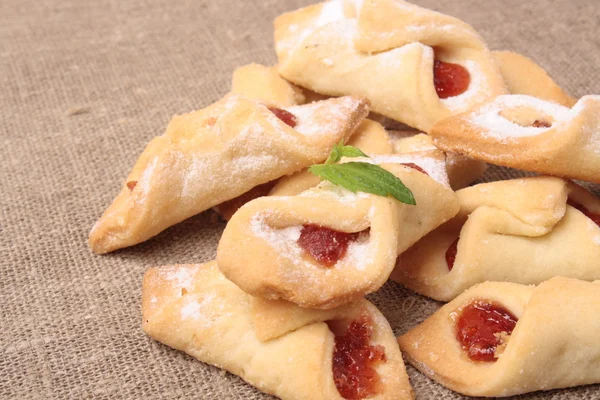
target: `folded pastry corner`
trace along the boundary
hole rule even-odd
[[[475,286],[444,306],[422,323],[398,338],[400,346],[409,363],[433,380],[452,390],[468,396],[502,397],[537,391],[600,383],[600,299],[600,284],[561,277],[555,277],[535,287],[512,283],[488,282]]]
[[[563,90],[548,74],[543,68],[530,59],[520,54],[509,51],[492,51],[493,55],[511,94],[520,94],[532,96],[547,101],[557,103],[570,108],[578,101],[572,97]]]
[[[473,285],[486,281],[503,281],[524,284],[536,284],[556,276],[565,276],[589,281],[600,279],[600,200],[576,184],[556,177],[533,177],[481,184],[460,190],[456,193],[460,203],[460,211],[455,217],[423,238],[399,257],[390,278],[420,293],[438,300],[449,301]]]
[[[94,226],[90,234],[89,243],[95,253],[104,253],[139,243],[154,236],[170,226],[219,204],[237,197],[260,185],[313,164],[324,161],[334,144],[350,136],[369,111],[368,100],[355,97],[342,97],[284,109],[270,108],[259,102],[236,94],[229,94],[223,99],[205,109],[174,117],[167,128],[166,133],[152,140],[138,160],[118,196]]]
[[[275,42],[280,74],[291,82],[319,93],[335,96],[353,94],[371,99],[373,111],[427,132],[437,120],[465,111],[507,91],[506,85],[491,53],[474,29],[458,19],[425,9],[401,0],[366,0],[358,2],[347,0],[333,0],[314,5],[281,15],[275,21]]]
[[[429,154],[414,154],[408,155],[382,155],[359,160],[378,164],[400,178],[413,193],[417,206],[406,205],[394,199],[361,192],[355,193],[326,182],[295,196],[272,196],[255,199],[244,206],[232,217],[224,232],[217,249],[217,262],[224,275],[249,294],[268,299],[283,299],[304,307],[328,309],[350,302],[378,289],[388,278],[397,256],[430,231],[455,215],[459,208],[455,195],[448,185],[443,154],[437,160]]]
[[[253,306],[253,298],[221,275],[214,261],[200,265],[183,265],[152,268],[144,276],[142,295],[143,330],[151,337],[171,347],[185,352],[201,361],[224,369],[239,376],[260,390],[286,400],[339,399],[413,399],[412,391],[397,342],[387,321],[370,302],[362,300],[338,310],[330,310],[328,316],[315,310],[316,317],[311,316],[312,311],[288,304],[279,307],[272,305]],[[261,340],[257,335],[257,326],[272,322],[270,318],[292,320],[297,322]]]
[[[442,120],[436,123],[431,132],[434,139],[434,144],[443,150],[455,152],[494,164],[547,174],[600,183],[600,102],[600,96],[596,95],[583,96],[571,109],[552,102],[545,101],[526,95],[504,95],[498,97],[489,103],[462,114]]]
[[[239,94],[249,98],[269,103],[280,107],[284,107],[302,104],[306,101],[302,90],[284,79],[279,74],[276,67],[270,67],[254,63],[236,68],[232,76],[231,92]]]

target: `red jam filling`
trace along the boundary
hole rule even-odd
[[[568,199],[567,204],[575,208],[581,212],[585,215],[600,227],[600,214],[593,213],[588,210],[587,208],[580,204],[575,202],[570,199]]]
[[[442,99],[457,96],[467,91],[471,80],[470,74],[466,68],[458,64],[448,63],[438,60],[434,60],[434,84],[438,97]]]
[[[299,246],[307,252],[317,261],[324,266],[331,267],[346,254],[349,243],[356,240],[362,232],[352,233],[341,232],[317,225],[311,224],[303,225],[298,242]]]
[[[416,170],[428,176],[429,176],[429,174],[419,166],[413,163],[402,163],[400,164]]]
[[[458,319],[456,336],[463,349],[467,352],[470,359],[474,361],[483,361],[492,362],[497,360],[499,354],[497,350],[500,346],[504,347],[517,322],[517,318],[502,306],[485,301],[474,301],[463,309]]]
[[[137,184],[137,181],[130,181],[126,183],[126,186],[131,190],[133,190]]]
[[[450,271],[452,270],[456,259],[457,251],[457,247],[459,239],[458,237],[448,248],[445,254],[446,264],[447,262],[448,270]]]
[[[291,127],[295,127],[297,123],[297,119],[295,115],[283,109],[273,107],[269,107],[269,110],[276,116],[286,124]]]
[[[535,120],[532,124],[533,127],[540,128],[548,128],[552,127],[552,124],[549,122],[542,120]]]
[[[369,344],[373,331],[372,320],[369,314],[365,312],[357,319],[351,322],[345,332],[341,333],[333,331],[335,335],[335,341],[332,364],[334,382],[339,393],[345,399],[363,399],[378,394],[381,390],[380,379],[375,368],[378,364],[386,362],[385,350],[383,346]]]

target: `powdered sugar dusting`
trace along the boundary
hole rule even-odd
[[[319,101],[304,105],[289,107],[285,109],[297,117],[297,123],[294,129],[300,133],[307,136],[316,136],[331,135],[337,132],[343,131],[344,125],[349,122],[349,115],[358,107],[358,100],[349,96],[345,96],[332,100],[327,100]]]
[[[447,173],[447,169],[445,161],[441,159],[437,159],[418,152],[393,155],[377,155],[370,158],[360,159],[361,162],[366,162],[374,164],[383,164],[387,163],[392,164],[406,164],[411,163],[415,164],[421,168],[433,179],[446,187],[450,187]]]
[[[180,171],[181,183],[180,199],[183,205],[191,207],[202,202],[206,202],[209,208],[223,201],[241,194],[252,187],[242,187],[261,180],[265,182],[275,178],[280,169],[292,170],[303,166],[296,165],[277,149],[281,147],[284,140],[293,143],[295,138],[281,129],[274,129],[275,135],[265,132],[265,128],[258,123],[254,123],[244,127],[234,140],[227,141],[227,150],[219,149],[218,151],[194,154],[182,151],[172,150],[171,154],[174,159],[174,169]],[[224,157],[229,158],[227,164],[227,174],[214,174],[215,169],[222,165]],[[230,192],[237,189],[239,193],[234,193],[228,196],[222,188],[226,188]],[[275,128],[282,122],[277,119],[276,123]]]
[[[322,10],[316,22],[316,28],[324,26],[329,23],[337,21],[344,18],[344,0],[331,0],[324,3],[323,4]]]
[[[207,329],[214,325],[214,323],[223,318],[231,318],[231,313],[226,311],[223,299],[218,296],[216,292],[208,292],[202,297],[195,295],[187,295],[184,299],[184,304],[181,310],[180,315],[182,320],[193,320],[201,323],[201,329]]]
[[[357,192],[355,193],[340,186],[332,184],[331,182],[323,180],[318,184],[317,190],[325,189],[329,193],[333,194],[335,196],[335,200],[345,205],[349,206],[353,206],[357,205],[360,200],[368,199],[372,195],[364,192]],[[309,197],[315,197],[315,195],[320,196],[322,199],[324,192],[316,192],[313,190],[308,190],[299,194],[298,196]]]
[[[182,288],[189,287],[193,285],[193,280],[196,270],[197,269],[175,266],[171,267],[162,267],[158,269],[158,275],[161,280],[167,281],[171,283],[178,288]]]
[[[304,251],[298,244],[302,229],[302,225],[295,225],[283,228],[276,228],[269,225],[265,222],[265,215],[258,214],[251,219],[250,227],[251,231],[257,236],[268,242],[277,252],[281,256],[285,258],[294,265],[303,268],[318,268],[320,271],[322,267],[307,261],[304,255]],[[331,268],[343,268],[352,267],[360,270],[364,270],[371,259],[372,251],[369,249],[375,245],[374,241],[370,235],[360,235],[358,240],[349,243],[346,254]]]
[[[369,250],[372,245],[370,238],[371,235],[361,234],[356,241],[350,242],[345,256],[339,261],[341,267],[348,266],[352,266],[361,271],[365,270],[368,264],[372,263],[372,252]]]
[[[301,260],[301,249],[298,245],[297,242],[300,237],[302,226],[298,225],[291,226],[284,228],[275,228],[268,225],[264,220],[264,215],[258,214],[252,218],[250,225],[251,231],[257,236],[267,241],[279,253],[293,260]]]
[[[187,319],[191,318],[195,319],[199,319],[205,306],[210,304],[215,297],[215,293],[210,293],[203,298],[202,298],[200,302],[193,296],[189,296],[189,301],[182,307],[181,312],[181,319]]]
[[[466,60],[462,65],[468,70],[471,80],[468,89],[463,93],[459,95],[439,100],[454,114],[459,113],[467,110],[475,104],[479,104],[489,98],[489,94],[488,85],[486,81],[486,74],[481,69],[479,64],[471,60]]]
[[[581,136],[587,139],[586,148],[598,156],[600,156],[600,131],[599,120],[597,116],[588,114],[588,118],[583,118],[583,122],[581,128]],[[588,95],[579,100],[571,110],[571,116],[572,118],[577,115],[586,111],[590,102],[598,104],[600,101],[600,96],[596,95]],[[590,108],[597,109],[596,104]]]
[[[152,160],[146,167],[143,172],[142,175],[138,181],[136,187],[139,186],[144,194],[149,193],[151,186],[151,179],[158,162],[158,158],[156,155]]]
[[[304,29],[297,34],[299,27],[295,24],[293,24],[288,27],[288,31],[294,34],[276,42],[276,48],[277,52],[288,51],[299,45],[309,36],[318,29],[326,25],[340,20],[345,18],[344,11],[344,0],[331,0],[322,4],[321,12],[317,18]]]
[[[502,116],[501,112],[505,110],[514,109],[521,107],[529,107],[537,110],[543,115],[548,115],[553,117],[553,126],[562,122],[570,118],[570,110],[561,105],[541,100],[534,97],[523,95],[503,95],[498,97],[491,103],[470,114],[470,122],[484,129],[485,135],[502,140],[509,140],[521,137],[528,137],[540,134],[551,128],[539,127],[524,127]]]

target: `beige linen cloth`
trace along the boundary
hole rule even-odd
[[[105,256],[95,256],[87,249],[87,235],[92,225],[116,195],[126,175],[149,139],[163,132],[172,115],[204,107],[227,93],[233,68],[250,62],[273,63],[272,20],[281,13],[310,3],[306,0],[235,1],[231,0],[0,0],[0,348],[0,398],[24,399],[85,398],[104,399],[269,399],[237,378],[147,338],[141,330],[140,291],[143,272],[152,265],[204,262],[213,258],[223,225],[204,214],[179,224],[146,243]],[[422,0],[417,3],[458,17],[477,28],[492,49],[518,50],[544,66],[574,96],[600,92],[600,40],[597,35],[600,13],[597,0],[452,0]],[[397,334],[404,333],[440,306],[391,282],[369,298],[382,310]],[[462,399],[408,367],[410,378],[419,399]],[[527,399],[599,399],[599,385],[523,396]],[[484,176],[486,181],[519,176],[518,172],[494,167]]]

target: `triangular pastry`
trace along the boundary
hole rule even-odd
[[[600,383],[600,282],[593,283],[562,277],[556,277],[535,287],[510,283],[488,282],[475,286],[444,306],[421,324],[409,331],[398,339],[403,353],[411,364],[427,376],[454,391],[470,396],[509,396],[536,391]]]
[[[480,184],[456,192],[460,203],[460,211],[457,216],[426,236],[398,258],[397,265],[390,278],[420,293],[438,300],[449,301],[474,284],[486,281],[504,281],[525,284],[536,284],[556,276],[566,276],[590,281],[600,279],[600,200],[581,187],[563,179],[551,177],[533,177]]]
[[[468,110],[508,91],[493,57],[483,41],[473,28],[458,19],[416,6],[401,0],[365,0],[360,2],[347,0],[332,0],[281,15],[275,21],[275,46],[279,61],[278,68],[281,75],[291,82],[319,93],[335,96],[352,94],[370,98],[373,111],[427,132],[437,120]]]
[[[530,59],[520,54],[508,51],[492,51],[493,55],[511,94],[521,94],[560,104],[566,107],[571,107],[578,101],[566,93],[548,74],[543,68]]]
[[[446,163],[449,182],[453,190],[459,190],[473,183],[483,175],[487,168],[487,163],[455,153],[446,152]],[[393,148],[395,154],[403,154],[418,151],[437,150],[437,148],[433,143],[432,136],[412,130],[393,130],[388,132]]]
[[[547,174],[560,176],[600,183],[600,96],[594,95],[582,97],[572,109],[524,95],[505,95],[498,97],[492,102],[465,113],[438,122],[433,128],[431,134],[434,138],[434,144],[445,151],[456,152],[494,164]]]
[[[268,67],[257,64],[251,64],[234,70],[232,81],[232,92],[262,101],[275,107],[312,102],[314,96],[304,91],[306,95],[299,93],[299,88],[279,77],[276,67]],[[288,195],[297,194],[311,187],[317,186],[321,179],[312,174],[305,169],[283,177],[275,181],[260,185],[237,197],[212,208],[227,222],[235,212],[246,203],[256,198],[268,195]],[[391,153],[391,144],[384,128],[377,122],[365,119],[358,125],[346,144],[358,147],[368,154],[382,154]]]
[[[322,313],[315,318],[309,317],[313,311],[300,309],[296,306],[263,307],[269,318],[290,320],[296,323],[268,338],[258,339],[256,331],[257,325],[270,322],[258,314],[251,297],[221,275],[214,261],[200,265],[183,265],[152,268],[145,273],[142,295],[143,330],[151,337],[169,346],[182,351],[204,362],[224,369],[239,376],[260,390],[286,400],[329,400],[346,398],[359,399],[413,399],[412,392],[398,345],[389,324],[377,309],[364,298],[339,310],[331,310],[327,316]]]
[[[216,260],[223,274],[249,294],[269,299],[283,299],[305,307],[327,309],[352,301],[376,290],[384,284],[393,268],[397,256],[430,231],[455,215],[458,210],[458,204],[454,193],[448,186],[443,155],[437,159],[428,154],[414,154],[402,156],[375,156],[370,159],[342,159],[377,163],[400,178],[413,193],[417,206],[404,204],[394,199],[361,192],[354,193],[325,181],[318,186],[295,196],[272,196],[259,198],[246,204],[230,220],[219,243]]]
[[[270,67],[254,63],[239,67],[232,73],[231,92],[252,99],[260,101],[275,108],[292,106],[304,104],[307,100],[302,89],[292,84],[281,77],[277,71],[277,67]],[[213,207],[213,210],[219,214],[223,220],[228,221],[237,210],[246,203],[256,198],[268,195],[271,190],[276,184],[276,180],[256,186],[247,192]]]
[[[170,226],[221,203],[236,197],[257,186],[324,160],[335,143],[349,136],[368,113],[368,102],[364,99],[344,97],[281,109],[270,109],[261,103],[231,93],[220,101],[204,109],[173,118],[165,134],[152,140],[140,157],[115,200],[92,229],[89,241],[94,252],[104,253],[139,243],[154,236]]]

